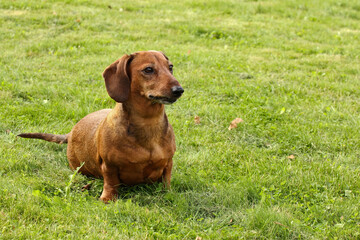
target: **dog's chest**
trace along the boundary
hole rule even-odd
[[[135,184],[151,182],[155,182],[161,179],[163,172],[172,158],[175,151],[175,146],[171,144],[167,144],[163,145],[154,143],[149,147],[142,147],[138,146],[135,148],[133,148],[124,155],[119,168],[120,172],[120,178],[123,183],[131,185]]]
[[[149,160],[149,164],[151,164],[154,162],[160,161],[163,159],[167,159],[171,158],[173,154],[171,152],[169,148],[170,147],[163,147],[158,144],[155,144],[149,152],[150,153]]]
[[[136,164],[145,166],[154,165],[162,165],[163,162],[168,160],[172,158],[174,151],[173,146],[169,145],[165,146],[163,146],[159,144],[153,144],[149,147],[141,147],[139,146],[133,149],[132,148],[131,154],[127,154],[127,161],[132,164]]]

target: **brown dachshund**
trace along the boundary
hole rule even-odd
[[[78,122],[68,135],[58,135],[43,133],[23,133],[18,136],[26,138],[36,138],[58,143],[68,143],[67,150],[67,156],[71,168],[75,169],[83,164],[79,171],[88,176],[92,176],[105,179],[101,199],[106,202],[117,198],[118,188],[120,184],[131,185],[145,183],[152,183],[162,181],[166,187],[170,189],[170,182],[173,163],[172,158],[176,149],[174,133],[172,127],[169,123],[164,110],[164,104],[172,104],[181,96],[184,91],[172,73],[173,66],[163,53],[155,51],[143,51],[124,56],[110,65],[103,73],[108,94],[117,102],[114,109],[105,109],[89,114]]]

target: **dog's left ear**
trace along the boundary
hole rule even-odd
[[[130,91],[130,83],[131,83],[128,72],[128,66],[133,58],[133,55],[125,55],[119,59],[106,68],[103,74],[107,91],[110,97],[114,99],[117,102],[124,102],[128,99]]]

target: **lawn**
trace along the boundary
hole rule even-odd
[[[144,1],[76,0],[59,1],[51,0],[1,0],[0,6],[0,239],[304,239],[359,239],[360,235],[360,4],[358,0],[293,0],[289,1],[261,0]],[[37,140],[20,139],[15,136],[22,132],[46,132],[60,134],[68,133],[74,124],[90,112],[115,106],[114,102],[107,94],[101,74],[108,65],[126,53],[153,49],[164,51],[174,64],[174,74],[185,89],[185,94],[175,104],[166,106],[166,111],[175,132],[177,144],[172,180],[172,190],[165,192],[160,184],[121,188],[119,200],[108,205],[99,201],[103,182],[77,174],[69,169],[66,156],[66,146]],[[236,129],[227,129],[234,118],[242,118]],[[82,186],[94,181],[92,189],[83,191]]]

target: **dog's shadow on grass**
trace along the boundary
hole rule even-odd
[[[160,203],[166,204],[168,200],[173,198],[184,193],[201,191],[200,189],[207,187],[205,186],[199,186],[199,182],[195,185],[188,182],[185,183],[181,182],[174,181],[172,185],[171,189],[165,189],[163,183],[143,184],[136,185],[132,186],[123,185],[119,186],[118,191],[118,200],[123,201],[130,200],[137,203],[141,206],[144,206],[149,204]],[[103,188],[103,180],[99,179],[88,178],[87,183],[92,182],[89,189],[82,189],[83,192],[87,191],[89,195],[95,198],[99,198],[102,192]]]

